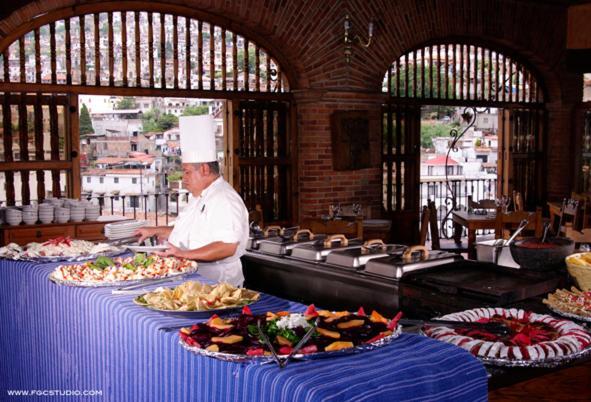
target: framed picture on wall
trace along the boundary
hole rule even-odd
[[[332,151],[333,169],[337,171],[355,170],[367,168],[371,167],[370,152],[370,123],[368,115],[368,111],[336,111],[331,116]]]

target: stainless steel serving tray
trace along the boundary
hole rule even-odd
[[[53,271],[48,275],[48,279],[54,283],[59,285],[75,287],[123,287],[142,283],[150,285],[150,282],[158,281],[165,278],[172,278],[179,279],[185,276],[198,272],[198,264],[186,271],[158,277],[129,280],[123,281],[99,282],[93,281],[83,281],[65,280],[56,278]]]
[[[325,239],[326,235],[322,234],[318,235],[313,234],[310,230],[306,229],[296,231],[292,238],[280,237],[276,237],[259,241],[259,251],[263,253],[280,256],[289,255],[295,246],[308,244],[313,244],[318,241]]]
[[[326,259],[326,264],[332,265],[344,268],[355,269],[362,269],[370,260],[385,257],[395,253],[401,254],[407,247],[407,246],[395,244],[385,244],[380,240],[371,240],[358,247],[331,252]]]
[[[25,261],[42,263],[63,262],[81,262],[89,260],[95,259],[102,256],[109,257],[115,257],[125,253],[127,249],[123,248],[118,248],[115,250],[86,255],[70,256],[37,256],[33,257],[25,256],[20,256],[17,258],[3,257],[5,256],[0,257],[6,259],[16,261]]]
[[[383,338],[370,344],[364,344],[356,347],[330,352],[321,352],[306,354],[296,354],[291,357],[294,360],[311,360],[316,359],[342,356],[374,350],[387,345],[400,336],[402,327],[398,325],[395,331],[392,335]],[[179,337],[179,342],[182,347],[189,351],[198,355],[210,357],[225,361],[239,363],[244,363],[263,364],[275,361],[272,355],[252,356],[219,352],[213,352],[194,346],[190,346]],[[285,355],[277,355],[280,357],[288,357]]]
[[[360,239],[353,239],[349,240],[343,235],[331,235],[326,237],[323,241],[319,240],[311,244],[298,245],[293,248],[290,257],[296,259],[312,262],[323,262],[330,253],[338,250],[342,250],[360,247],[362,243]]]
[[[450,263],[462,259],[459,255],[441,251],[429,251],[423,246],[413,246],[408,248],[405,252],[371,260],[366,264],[364,272],[370,274],[393,279],[399,279],[407,273]],[[420,255],[415,255],[414,252],[420,252]]]

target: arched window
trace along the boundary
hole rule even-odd
[[[544,101],[543,92],[536,74],[520,62],[498,51],[475,45],[448,42],[430,45],[409,51],[403,55],[390,66],[383,79],[383,90],[393,98],[408,98],[453,101],[479,101],[499,103],[540,103]]]
[[[190,89],[212,91],[289,92],[289,84],[278,63],[266,50],[247,38],[209,22],[174,14],[133,10],[100,12],[72,16],[43,24],[24,34],[0,51],[0,82],[27,84],[55,84],[108,87],[122,87],[176,89]]]

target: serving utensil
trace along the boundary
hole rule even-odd
[[[257,329],[260,337],[263,342],[267,348],[271,351],[273,358],[277,363],[280,368],[284,367],[282,362],[278,356],[272,344],[264,332],[261,327],[260,320],[257,320]]]
[[[502,323],[492,322],[484,323],[460,321],[442,320],[435,319],[427,320],[419,320],[402,318],[399,322],[402,325],[408,325],[421,327],[425,325],[436,326],[442,326],[456,328],[483,330],[496,335],[506,335],[510,333],[510,329]]]
[[[280,368],[285,368],[289,362],[292,357],[297,353],[310,338],[314,333],[316,330],[317,325],[319,320],[319,318],[317,318],[314,323],[308,330],[306,333],[302,338],[296,345],[292,350],[288,356],[284,359],[282,364],[280,364]]]

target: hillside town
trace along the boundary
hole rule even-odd
[[[84,198],[101,199],[114,196],[113,210],[118,212],[124,208],[148,212],[164,211],[167,207],[169,212],[176,213],[177,203],[173,202],[167,205],[166,193],[184,205],[186,192],[182,187],[178,116],[195,114],[207,116],[215,130],[219,161],[223,164],[224,149],[223,128],[223,116],[224,104],[220,101],[197,99],[100,96],[80,96],[81,111],[80,122],[81,132],[81,161],[82,190]]]

